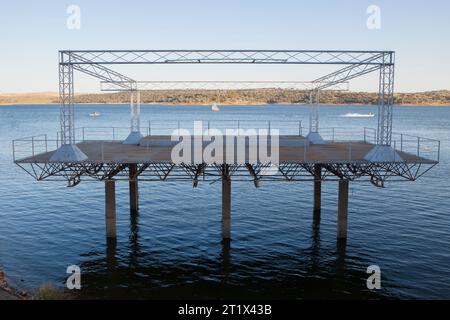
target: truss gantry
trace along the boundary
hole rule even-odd
[[[111,65],[176,64],[252,64],[256,65],[265,64],[294,65],[338,65],[342,68],[312,81],[311,91],[317,93],[321,90],[333,87],[365,74],[379,70],[379,104],[377,145],[390,146],[392,131],[392,115],[395,55],[393,51],[321,50],[61,50],[59,63],[61,116],[60,121],[62,141],[63,145],[73,145],[74,115],[74,85],[73,71],[76,70],[95,77],[106,83],[122,90],[134,91],[138,90],[138,81],[111,69]],[[139,129],[138,107],[132,106],[132,131]],[[311,121],[313,125],[310,131],[316,130],[318,126],[318,116],[317,107],[312,109]],[[78,150],[64,154],[80,154]]]

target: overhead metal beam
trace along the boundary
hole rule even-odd
[[[87,60],[91,64],[145,64],[210,63],[214,64],[219,63],[248,64],[341,64],[345,65],[354,64],[361,64],[361,62],[370,60],[369,64],[378,65],[382,62],[381,56],[392,51],[367,51],[345,50],[63,50],[62,53],[73,56],[72,60],[74,64],[85,64]]]
[[[323,90],[333,86],[338,83],[345,82],[358,77],[372,72],[380,69],[380,65],[364,64],[358,65],[351,65],[344,68],[312,81],[312,82],[317,84],[312,90]]]
[[[102,65],[95,64],[83,57],[76,54],[66,54],[62,53],[60,65],[68,65],[79,71],[95,77],[101,80],[115,83],[119,86],[128,91],[132,90],[136,90],[135,81],[133,79],[113,70]],[[74,61],[79,61],[76,63],[72,62]]]
[[[318,85],[324,85],[327,83],[320,83],[309,81],[246,81],[239,80],[235,81],[135,81],[136,89],[140,91],[161,90],[243,90],[266,89],[302,90],[308,91],[312,90]],[[127,87],[131,84],[125,85],[121,82],[113,81],[100,81],[100,91],[128,91]],[[342,81],[329,86],[327,87],[331,90],[338,91],[349,91],[349,81]]]
[[[347,81],[357,77],[371,72],[379,69],[385,59],[393,53],[389,52],[384,52],[379,54],[361,61],[357,64],[350,64],[343,68],[314,80],[311,82],[316,83],[314,90],[322,90],[334,85],[343,81]],[[378,63],[373,64],[374,61]]]

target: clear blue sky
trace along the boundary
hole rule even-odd
[[[425,1],[407,0],[338,0],[332,1],[266,0],[234,0],[224,1],[204,0],[124,1],[102,0],[42,1],[2,0],[0,4],[0,93],[11,92],[54,91],[58,90],[57,51],[63,49],[239,49],[387,49],[397,51],[396,91],[417,91],[443,89],[450,89],[450,0],[431,0]],[[311,80],[319,69],[299,66],[292,68],[263,66],[257,69],[238,66],[158,66],[149,66],[144,68],[130,69],[130,74],[141,80],[180,79],[246,79]],[[66,28],[67,7],[73,3],[81,8],[81,30],[70,30]],[[366,27],[367,7],[373,4],[381,8],[381,30],[370,30]],[[97,91],[99,82],[77,74],[76,88],[80,91]],[[376,75],[352,83],[352,89],[376,91]]]

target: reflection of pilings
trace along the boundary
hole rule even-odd
[[[229,173],[229,166],[224,164],[222,172],[222,239],[225,241],[231,239],[231,179]]]
[[[139,234],[139,216],[138,212],[137,212],[130,214],[130,233],[129,237],[130,255],[130,265],[137,266],[137,257],[138,257],[140,253]]]
[[[112,284],[117,283],[116,275],[117,265],[117,243],[116,238],[107,238],[106,257],[107,282],[108,284]]]
[[[231,259],[230,258],[231,241],[228,238],[227,240],[223,240],[222,243],[221,261],[223,270],[224,270],[224,274],[228,274],[228,272],[230,264]]]
[[[347,240],[345,239],[338,239],[337,243],[336,252],[336,264],[337,278],[340,279],[344,279],[346,274],[346,244]]]
[[[347,228],[348,206],[348,200],[349,180],[340,180],[339,183],[338,206],[337,229],[337,239],[347,239]]]
[[[231,240],[229,239],[223,239],[222,242],[222,249],[220,258],[221,274],[222,275],[221,282],[224,286],[226,286],[228,282],[230,272],[231,264],[230,252],[231,246]]]
[[[318,256],[320,237],[320,226],[321,204],[321,166],[316,164],[314,167],[314,191],[313,198],[314,196],[313,213],[313,221],[312,228],[313,234],[312,239],[313,241],[312,246],[313,254],[317,253]]]
[[[106,256],[107,266],[110,267],[110,266],[114,266],[116,262],[117,244],[117,240],[114,238],[109,238],[107,239]]]
[[[115,187],[115,180],[111,179],[107,179],[105,182],[105,211],[106,233],[106,238],[116,238],[116,210]]]
[[[312,229],[312,233],[311,254],[311,267],[313,272],[314,272],[319,269],[320,259],[320,221],[313,220]]]
[[[314,168],[314,200],[313,215],[313,219],[316,223],[320,222],[321,207],[321,182],[322,184],[321,177],[321,166],[319,165],[315,165]]]
[[[137,165],[135,164],[130,164],[129,167],[129,186],[130,206],[130,210],[132,214],[136,213],[139,209],[139,199],[138,184],[137,169]]]
[[[313,246],[317,246],[320,241],[320,223],[317,221],[313,220],[312,229],[313,234],[312,235]]]
[[[339,278],[344,277],[345,273],[345,259],[346,253],[347,231],[348,203],[348,198],[349,180],[339,180],[338,206],[337,229],[337,259],[336,259],[338,275]]]

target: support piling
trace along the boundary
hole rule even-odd
[[[314,168],[314,196],[313,215],[313,219],[316,223],[320,221],[321,209],[321,182],[322,184],[321,177],[321,169],[320,165],[315,165]]]
[[[222,240],[227,241],[231,240],[231,179],[228,173],[228,166],[224,165],[222,180]]]
[[[106,236],[108,239],[112,238],[116,238],[116,210],[115,187],[115,180],[111,179],[107,179],[109,180],[105,180],[105,212],[106,232]]]
[[[135,164],[130,164],[129,167],[129,187],[130,207],[130,211],[132,214],[136,214],[138,212],[139,208],[139,197],[138,184],[137,169],[137,165]]]
[[[349,180],[340,180],[339,183],[338,206],[337,229],[337,239],[340,240],[347,239],[347,229],[348,207],[348,202]]]

